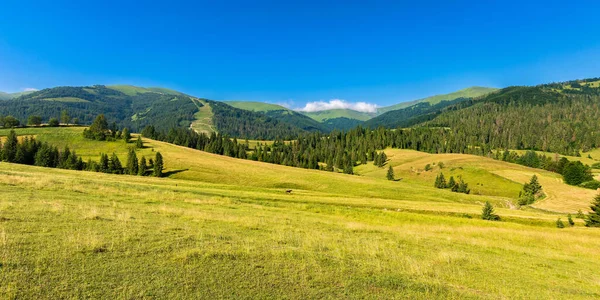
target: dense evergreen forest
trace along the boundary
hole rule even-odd
[[[410,127],[433,119],[441,113],[443,108],[468,100],[469,98],[459,98],[449,101],[442,101],[436,104],[432,105],[428,102],[421,102],[406,108],[390,111],[364,122],[362,126],[372,128],[383,127],[387,128]]]
[[[422,126],[451,128],[452,135],[469,145],[489,149],[505,148],[512,149],[528,149],[545,151],[577,156],[580,151],[586,151],[600,146],[600,89],[596,83],[592,88],[592,84],[600,79],[590,79],[588,80],[549,84],[532,87],[511,87],[478,99],[470,99],[446,108],[434,119],[424,123]]]

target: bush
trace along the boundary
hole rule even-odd
[[[51,118],[48,123],[48,126],[53,127],[59,127],[59,122],[57,118]]]
[[[579,186],[584,188],[591,189],[595,190],[600,188],[600,181],[594,180],[590,180],[592,181],[587,181],[580,184]]]
[[[568,214],[567,216],[568,222],[570,226],[574,226],[575,224],[572,218],[571,214]]]
[[[561,218],[558,218],[556,222],[556,227],[559,228],[563,228],[565,227],[563,222],[562,222]]]

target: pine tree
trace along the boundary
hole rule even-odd
[[[138,175],[141,176],[145,176],[147,169],[148,169],[145,157],[142,156],[140,159],[139,164],[138,171]]]
[[[156,152],[155,160],[154,162],[153,175],[156,177],[162,177],[163,165],[163,158],[160,152]]]
[[[445,176],[441,172],[436,178],[435,185],[434,185],[436,188],[443,189],[447,187]]]
[[[109,163],[109,159],[107,154],[102,153],[101,156],[99,164],[99,171],[105,173],[109,173],[110,171]]]
[[[127,173],[130,175],[137,175],[139,170],[138,167],[138,161],[137,156],[134,149],[130,148],[128,153],[127,164]]]
[[[387,176],[386,176],[388,180],[392,180],[393,182],[394,178],[394,172],[392,166],[390,165],[387,172]]]
[[[446,186],[447,188],[454,189],[454,188],[456,185],[456,184],[455,180],[453,176],[451,176],[449,180],[447,185]]]
[[[18,141],[16,133],[14,130],[11,130],[8,135],[3,148],[3,160],[9,162],[15,162],[15,160],[18,148]]]
[[[585,226],[588,227],[600,227],[600,194],[594,198],[594,199],[590,208],[591,208],[592,211],[588,213],[587,217],[585,219]]]
[[[490,202],[486,201],[486,202],[483,208],[481,217],[483,220],[487,220],[494,221],[500,220],[500,217],[494,213],[494,209]]]
[[[138,137],[136,141],[136,148],[140,149],[143,148],[143,141],[140,134],[139,136],[138,134]]]
[[[115,174],[122,174],[123,170],[122,164],[121,163],[117,155],[113,151],[113,153],[110,160],[109,168],[109,172]]]
[[[128,128],[124,128],[121,134],[122,137],[126,144],[127,143],[128,143],[131,138],[131,135]]]
[[[564,228],[565,226],[561,219],[562,218],[558,218],[556,222],[556,227],[559,228]]]

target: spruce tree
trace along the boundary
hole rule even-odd
[[[452,189],[456,186],[456,184],[455,180],[453,176],[451,176],[446,187]]]
[[[115,174],[122,174],[123,172],[123,168],[121,163],[117,155],[113,151],[113,153],[110,160],[109,168],[109,172]]]
[[[155,160],[154,162],[153,175],[156,177],[162,177],[163,165],[163,158],[160,152],[156,152]]]
[[[447,187],[445,176],[441,172],[436,178],[435,185],[434,185],[436,188],[443,189]]]
[[[110,171],[109,163],[109,159],[107,154],[102,153],[101,156],[99,164],[99,171],[105,173],[109,173]]]
[[[18,148],[18,141],[16,133],[14,130],[11,130],[8,135],[3,148],[3,157],[4,161],[11,162],[15,162],[15,160]]]
[[[600,227],[600,194],[594,198],[594,199],[590,208],[591,208],[592,211],[588,213],[587,217],[585,219],[585,226],[588,227]]]
[[[128,143],[131,138],[131,135],[128,128],[124,128],[121,134],[122,139],[126,142],[124,143]]]
[[[128,154],[126,169],[127,167],[127,173],[130,175],[137,175],[139,170],[138,169],[138,161],[137,156],[134,149],[130,147]]]
[[[138,134],[138,137],[136,141],[136,148],[140,149],[143,148],[143,141],[140,134],[139,136]]]
[[[139,164],[138,171],[138,175],[141,176],[145,176],[147,169],[148,169],[145,157],[142,156],[140,159]]]
[[[486,202],[483,208],[481,217],[483,220],[487,220],[494,221],[500,220],[500,217],[494,213],[494,209],[490,202],[486,201]]]
[[[394,172],[392,166],[390,165],[388,169],[386,177],[388,180],[392,180],[393,182],[394,178]]]

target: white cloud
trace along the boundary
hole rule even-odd
[[[31,92],[38,91],[38,89],[34,88],[23,88],[23,91],[26,92]]]
[[[357,111],[362,112],[370,113],[374,113],[377,111],[378,105],[364,102],[348,102],[344,100],[340,99],[332,99],[327,102],[323,101],[311,102],[307,103],[303,108],[296,109],[305,112],[314,112],[326,110],[337,109],[348,109]]]

